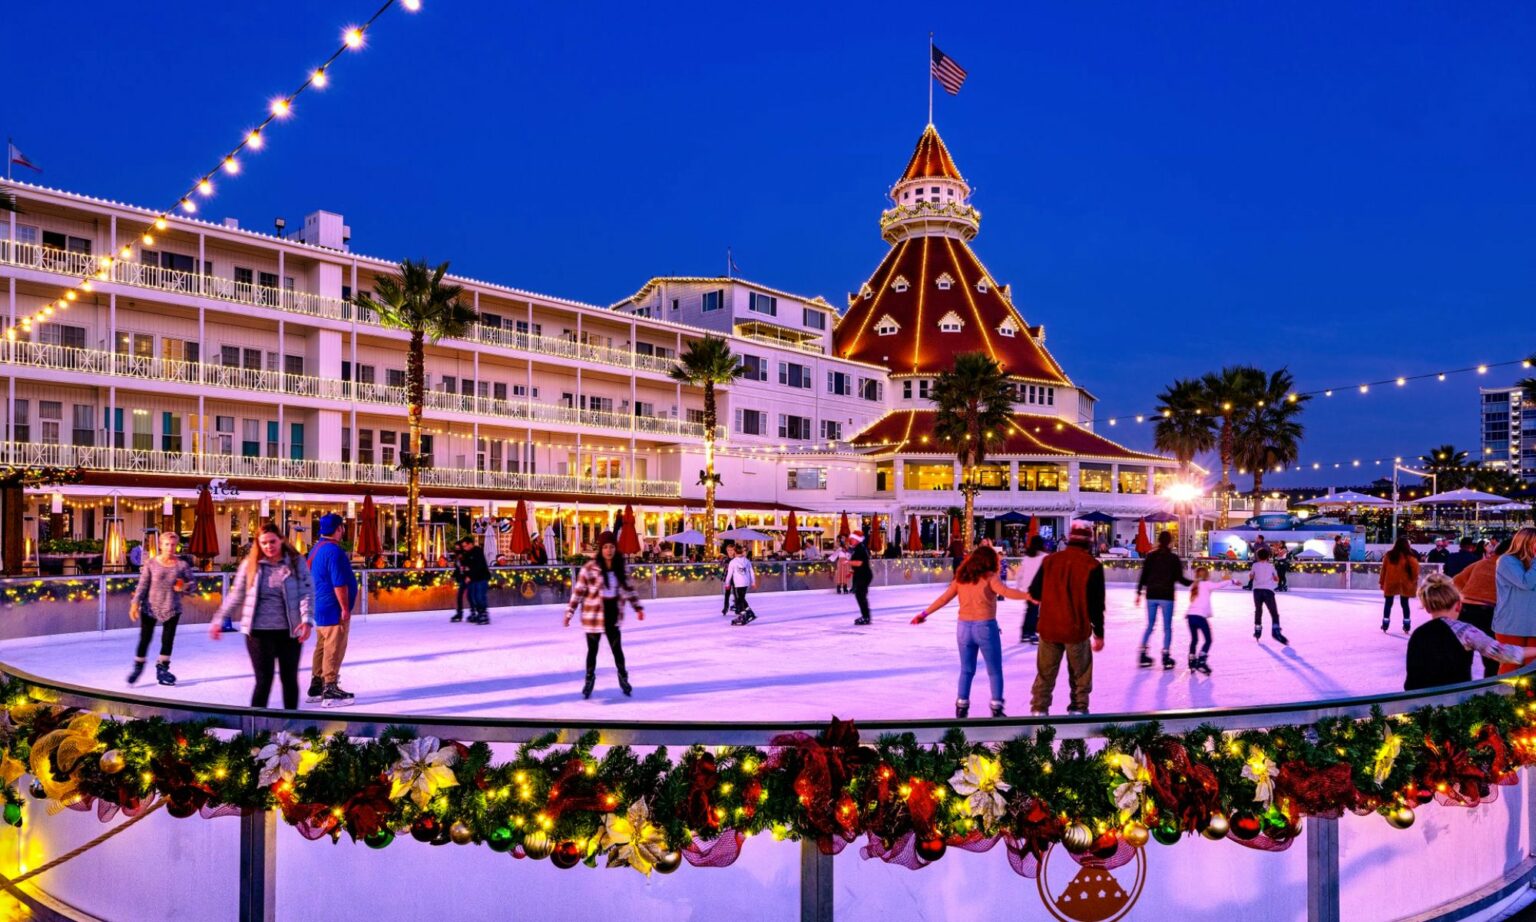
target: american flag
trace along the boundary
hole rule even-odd
[[[958,93],[968,73],[951,58],[947,56],[935,46],[932,46],[932,54],[931,73],[949,94],[954,95]]]

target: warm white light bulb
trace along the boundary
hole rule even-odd
[[[232,156],[227,156],[222,165],[226,173],[233,175],[239,173],[240,166],[237,160]]]
[[[263,145],[263,139],[259,130],[253,130],[248,134],[245,145],[252,149],[260,149]]]
[[[198,192],[205,196],[212,196],[214,189],[210,180],[205,178],[200,180],[197,186]]]
[[[154,238],[150,233],[146,233],[141,237],[142,243],[146,246],[152,246],[154,243]]]
[[[283,118],[289,115],[291,111],[291,105],[288,99],[284,98],[280,98],[273,101],[271,105],[271,111],[273,115],[279,118]]]
[[[155,229],[163,231],[166,230],[168,226],[168,222],[164,217],[160,217],[155,220],[154,225]]]
[[[186,212],[190,214],[196,212],[196,204],[188,198],[183,198],[180,203],[180,207]]]
[[[328,82],[328,78],[324,68],[319,68],[312,74],[311,83],[315,88],[324,88]]]
[[[355,49],[361,47],[363,43],[363,33],[361,29],[356,27],[352,27],[347,29],[344,33],[344,42],[347,47]]]
[[[402,5],[408,12],[419,12],[421,8],[421,0],[402,0]]]

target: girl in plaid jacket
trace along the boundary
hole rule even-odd
[[[620,687],[625,697],[632,694],[622,650],[619,626],[623,618],[623,605],[627,602],[635,611],[638,618],[644,621],[644,611],[637,594],[628,581],[624,556],[618,550],[616,538],[612,532],[603,532],[598,539],[599,553],[580,570],[573,584],[572,594],[564,618],[564,626],[569,626],[579,605],[581,612],[580,621],[587,640],[586,669],[583,696],[589,699],[594,688],[596,661],[601,638],[606,635],[616,667]]]

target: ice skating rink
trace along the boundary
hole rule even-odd
[[[579,626],[561,627],[562,606],[529,606],[493,611],[489,627],[448,623],[448,613],[386,614],[355,620],[340,684],[358,697],[350,710],[387,713],[608,720],[825,720],[831,715],[865,720],[952,717],[957,667],[954,603],[919,626],[908,622],[942,587],[914,586],[872,590],[873,625],[856,628],[854,599],[825,590],[754,595],[758,621],[735,628],[719,615],[719,598],[664,599],[651,602],[645,622],[626,617],[623,640],[635,697],[621,696],[605,641],[599,656],[597,689],[590,701],[580,697],[585,645]],[[1238,590],[1215,595],[1210,678],[1189,672],[1183,592],[1174,616],[1174,670],[1136,668],[1136,656],[1146,615],[1127,587],[1110,586],[1106,649],[1096,657],[1092,709],[1098,713],[1237,706],[1325,699],[1401,690],[1406,639],[1395,616],[1390,635],[1379,632],[1381,597],[1371,592],[1295,591],[1278,595],[1282,621],[1291,646],[1252,639],[1251,595]],[[0,660],[43,677],[111,690],[124,689],[137,630],[17,640],[0,644]],[[171,665],[180,682],[174,689],[156,686],[152,668],[133,690],[149,696],[223,704],[248,704],[252,681],[243,638],[235,633],[211,641],[204,625],[182,625]],[[1000,606],[1008,714],[1027,715],[1036,648],[1018,643],[1023,604],[1006,601]],[[988,694],[984,667],[978,663],[972,713],[985,713]],[[1063,668],[1052,713],[1064,714],[1066,676]],[[306,645],[300,680],[307,686],[312,643]],[[1161,628],[1152,641],[1154,659],[1161,645]],[[1414,625],[1426,618],[1415,606]]]

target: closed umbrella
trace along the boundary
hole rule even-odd
[[[544,530],[542,538],[544,546],[546,557],[550,562],[554,562],[558,560],[558,550],[553,525],[547,525]]]
[[[909,517],[907,543],[907,550],[914,552],[920,552],[923,547],[915,514],[911,514]]]
[[[877,554],[882,552],[884,548],[884,537],[881,528],[881,523],[878,514],[874,514],[871,519],[870,532],[870,553]]]
[[[200,491],[195,509],[193,530],[189,550],[192,556],[206,564],[218,555],[219,550],[215,516],[215,509],[210,490],[204,489]]]
[[[524,500],[519,499],[515,508],[511,537],[509,541],[508,550],[512,555],[527,555],[531,550],[531,544],[529,534],[528,511]]]
[[[1153,546],[1148,534],[1146,518],[1142,518],[1139,522],[1137,535],[1135,539],[1135,547],[1139,555],[1144,556],[1150,552]]]
[[[358,522],[358,533],[356,537],[356,551],[365,562],[373,561],[382,554],[382,543],[379,536],[377,510],[371,493],[366,493]]]
[[[795,512],[791,511],[788,516],[783,547],[784,553],[792,555],[799,553],[803,549],[798,529],[798,522]]]
[[[838,531],[838,536],[846,539],[851,535],[851,531],[847,512],[845,510],[841,515]]]
[[[1032,514],[1029,520],[1026,539],[1032,539],[1039,535],[1040,531],[1038,517]]]
[[[623,514],[622,523],[623,527],[619,536],[618,547],[619,551],[627,555],[632,555],[640,553],[642,549],[640,539],[636,527],[635,515],[631,504],[626,504]]]

